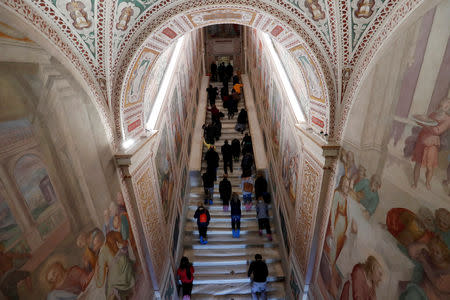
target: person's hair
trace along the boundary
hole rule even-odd
[[[366,274],[371,274],[373,273],[376,266],[379,266],[381,269],[381,266],[377,259],[373,256],[371,255],[369,256],[368,256],[364,264],[364,270]]]
[[[191,279],[192,277],[191,271],[190,269],[191,265],[188,258],[185,256],[184,255],[181,259],[180,264],[180,269],[185,269],[186,271],[186,275],[188,279]]]
[[[255,254],[255,259],[258,260],[262,260],[262,256],[259,254]]]
[[[63,265],[60,261],[57,261],[53,263],[47,268],[46,277],[45,275],[45,280],[51,285],[55,284],[48,279],[48,274],[49,276],[50,271],[56,268],[63,271],[64,273],[65,269]]]
[[[233,191],[231,200],[234,202],[238,202],[239,200],[239,196],[235,191],[234,193]]]

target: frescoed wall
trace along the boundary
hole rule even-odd
[[[335,187],[318,278],[321,299],[448,299],[450,295],[450,219],[449,176],[450,80],[449,66],[450,58],[449,21],[450,6],[447,1],[428,12],[393,41],[382,57],[372,68],[364,81],[346,127],[343,147],[338,165]]]
[[[159,193],[166,220],[167,230],[171,244],[170,252],[174,254],[174,261],[177,261],[178,236],[172,236],[181,232],[179,227],[181,223],[179,219],[181,215],[186,192],[188,177],[189,152],[191,147],[192,134],[197,108],[198,98],[198,89],[200,84],[201,64],[201,48],[197,48],[201,36],[201,32],[194,32],[185,36],[181,51],[171,83],[171,87],[161,111],[157,125],[160,137],[158,148],[154,161],[158,173]],[[193,71],[184,72],[188,68]]]
[[[74,79],[65,73],[61,65],[47,57],[44,51],[23,37],[4,24],[2,33],[9,33],[9,37],[0,38],[0,48],[5,43],[10,48],[9,57],[13,62],[2,62],[0,69],[0,87],[3,96],[0,102],[0,261],[0,299],[107,299],[114,291],[108,287],[122,281],[121,293],[140,299],[148,298],[153,291],[145,276],[135,239],[142,239],[132,227],[124,199],[121,194],[112,151],[108,143],[99,114]],[[11,33],[19,42],[11,43]]]
[[[258,31],[246,28],[247,40],[248,44],[247,48],[252,50],[247,53],[248,75],[252,85],[258,117],[263,135],[263,140],[268,160],[268,179],[274,205],[274,220],[279,224],[286,263],[286,272],[292,273],[290,283],[294,298],[299,295],[301,283],[298,278],[300,278],[297,268],[293,272],[290,267],[294,265],[294,241],[295,208],[300,198],[298,187],[301,177],[302,145],[298,137],[295,126],[296,120],[286,94],[282,86],[281,81],[269,52],[261,35]],[[310,107],[306,89],[299,88],[294,91],[300,94],[296,97],[301,101],[307,101],[300,106]],[[277,46],[276,48],[285,63],[290,61],[286,55],[291,55]],[[303,81],[302,74],[295,65],[290,66]]]

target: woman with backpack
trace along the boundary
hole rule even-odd
[[[177,275],[180,281],[181,281],[183,294],[183,300],[186,300],[191,298],[191,294],[193,285],[194,275],[193,277],[194,269],[194,268],[187,257],[183,256],[180,261],[180,265],[177,271]]]
[[[210,215],[208,210],[205,208],[201,202],[198,202],[198,207],[194,214],[194,218],[197,219],[198,231],[199,229],[200,243],[203,244],[207,244],[207,228],[209,224],[210,219]]]
[[[253,186],[254,182],[252,177],[250,176],[246,176],[242,175],[241,180],[241,187],[243,196],[243,200],[246,211],[250,211],[252,206],[252,198]]]

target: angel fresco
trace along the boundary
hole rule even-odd
[[[66,8],[69,13],[71,18],[73,22],[72,24],[76,29],[81,30],[87,28],[89,28],[92,24],[92,23],[88,18],[88,16],[85,10],[86,7],[84,3],[80,1],[72,0],[71,2],[67,3]]]

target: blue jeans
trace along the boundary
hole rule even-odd
[[[231,215],[232,229],[233,230],[240,230],[240,220],[241,216],[239,215]]]
[[[252,201],[252,194],[250,193],[245,193],[244,191],[243,196],[243,200],[244,204],[251,203]]]
[[[254,282],[253,281],[251,290],[252,294],[252,300],[256,300],[260,299],[261,300],[266,300],[266,290],[267,282]],[[257,293],[260,293],[260,297],[258,298]]]

